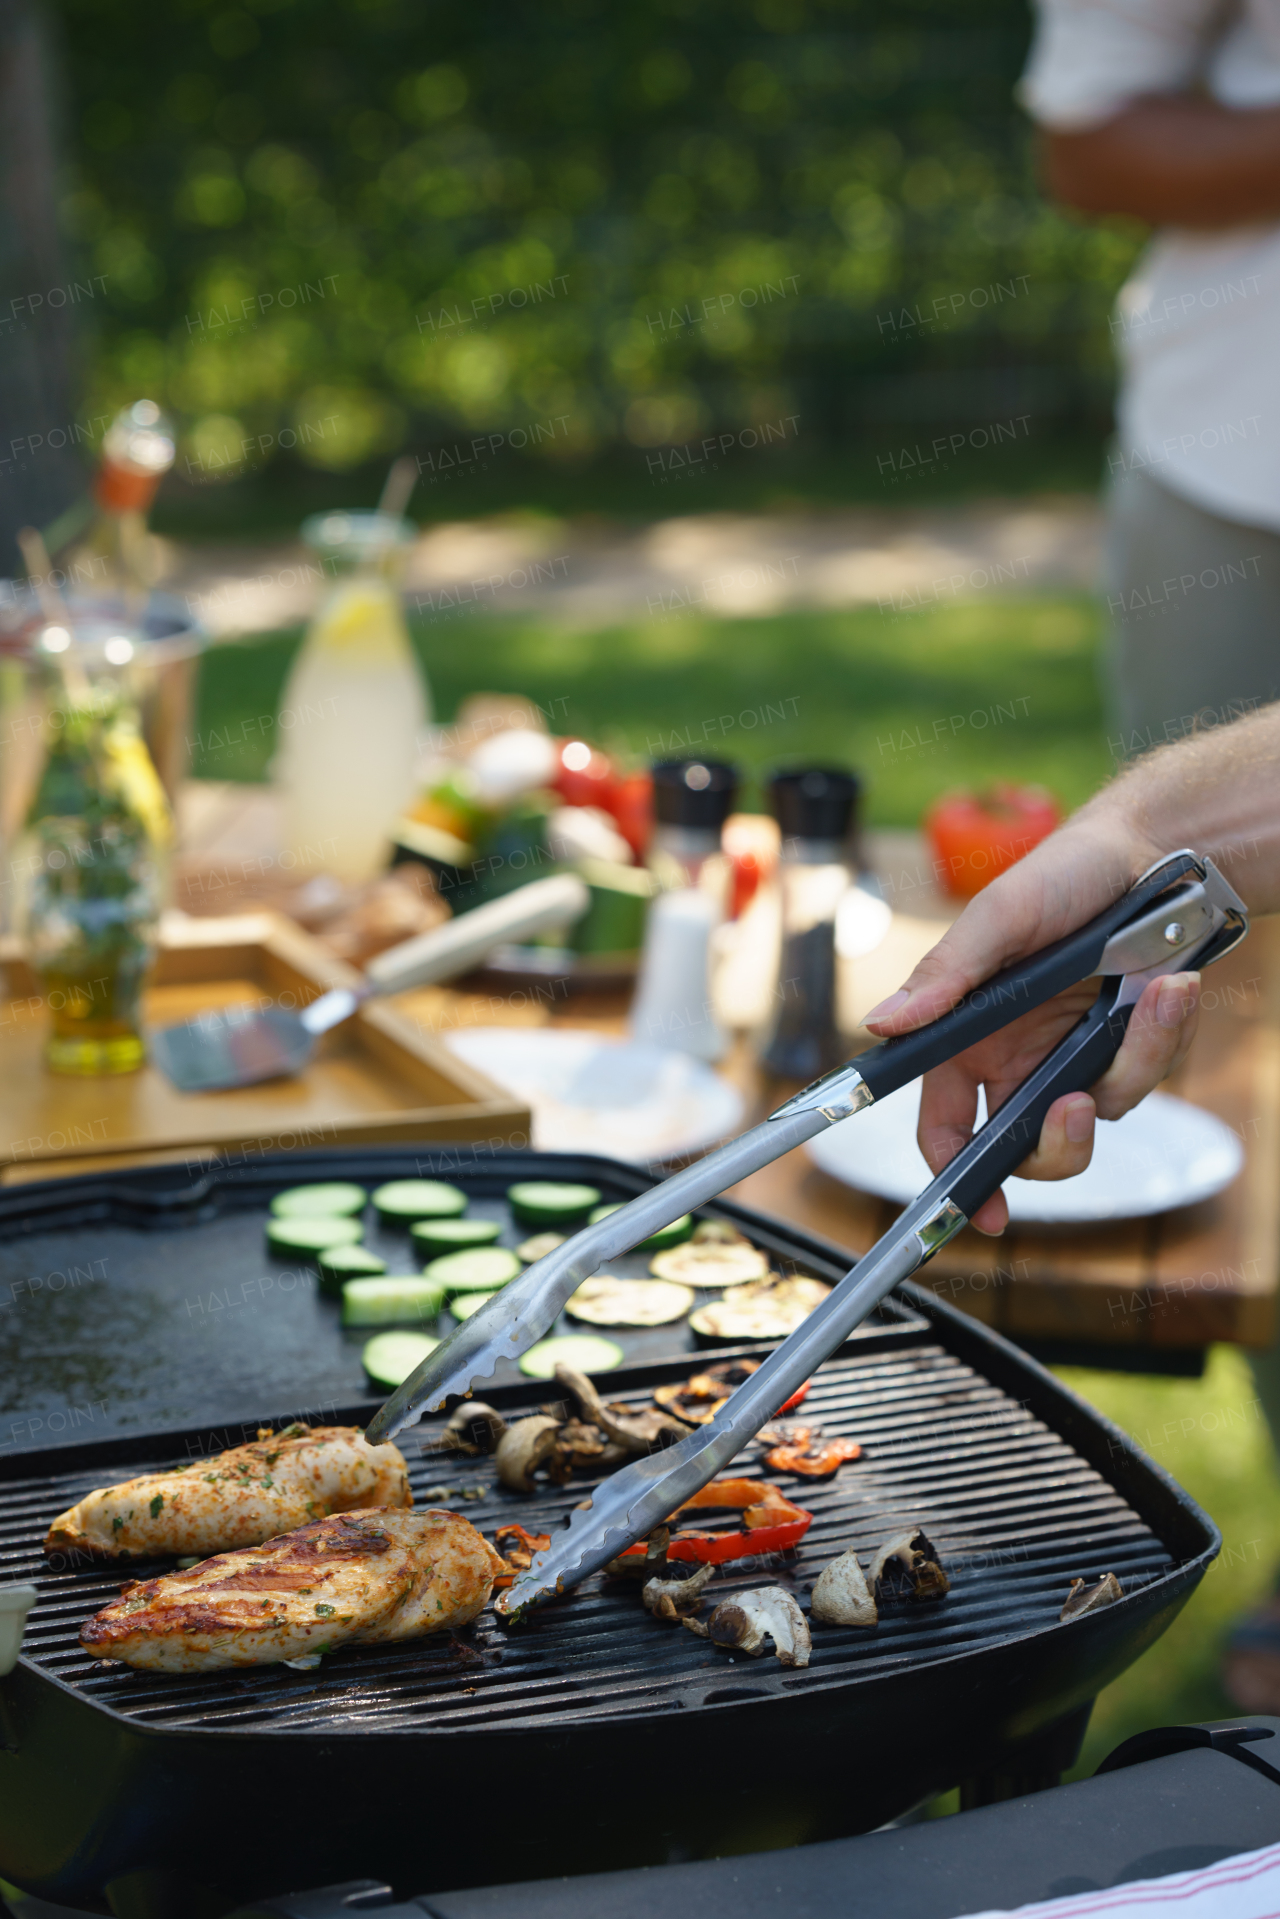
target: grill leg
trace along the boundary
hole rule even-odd
[[[1006,1763],[976,1773],[960,1782],[960,1810],[965,1811],[984,1805],[1010,1800],[1059,1785],[1062,1773],[1071,1767],[1079,1756],[1094,1702],[1089,1702],[1032,1739],[1010,1750]]]

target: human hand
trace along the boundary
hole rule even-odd
[[[1125,816],[1096,807],[1076,817],[978,895],[898,991],[866,1017],[866,1025],[883,1038],[909,1031],[936,1018],[997,971],[1083,925],[1130,885],[1161,852]],[[1181,1062],[1194,1038],[1199,1000],[1199,974],[1181,973],[1151,981],[1135,1007],[1123,1042],[1110,1068],[1090,1091],[1063,1095],[1048,1110],[1036,1148],[1018,1170],[1023,1178],[1062,1179],[1084,1170],[1092,1156],[1096,1118],[1119,1119]],[[1085,980],[925,1075],[917,1140],[932,1171],[938,1174],[973,1136],[979,1086],[985,1088],[988,1114],[994,1112],[1087,1010],[1099,989]],[[1001,1233],[1009,1217],[1005,1196],[997,1192],[978,1210],[971,1222],[985,1233]]]

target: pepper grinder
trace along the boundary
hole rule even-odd
[[[840,769],[812,768],[779,772],[769,784],[770,801],[782,835],[779,875],[782,899],[782,929],[776,1018],[761,1060],[765,1068],[779,1078],[809,1081],[828,1071],[846,1056],[837,1025],[835,925],[838,902],[851,883],[850,837],[860,785],[856,777]]]
[[[681,760],[656,763],[653,769],[654,829],[648,861],[663,889],[650,904],[641,969],[630,1024],[633,1039],[713,1061],[723,1056],[729,1038],[713,1014],[710,982],[711,940],[725,913],[725,876],[719,860],[722,825],[733,807],[737,786],[736,768],[719,761]]]

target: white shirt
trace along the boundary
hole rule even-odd
[[[1113,470],[1139,469],[1181,495],[1227,519],[1280,531],[1280,222],[1203,232],[1172,228],[1159,232],[1120,293],[1113,329],[1123,370]],[[1249,107],[1280,105],[1280,0],[1036,0],[1037,30],[1018,97],[1039,123],[1056,130],[1081,130],[1106,122],[1136,96],[1202,87],[1224,106]]]

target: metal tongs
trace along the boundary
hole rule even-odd
[[[667,1449],[645,1456],[611,1475],[498,1602],[507,1615],[570,1589],[663,1522],[725,1466],[887,1294],[944,1246],[1033,1149],[1049,1106],[1063,1094],[1091,1087],[1114,1059],[1143,988],[1155,977],[1205,966],[1234,949],[1248,932],[1248,910],[1211,860],[1184,848],[1152,865],[1129,891],[1084,927],[994,976],[940,1018],[916,1030],[883,1042],[805,1088],[761,1124],[581,1232],[531,1266],[455,1329],[393,1394],[366,1429],[370,1443],[383,1442],[492,1374],[500,1360],[516,1358],[549,1331],[571,1294],[604,1263],[827,1127],[848,1118],[1080,981],[1101,975],[1101,990],[1087,1013],[817,1308],[731,1396],[715,1419]]]

